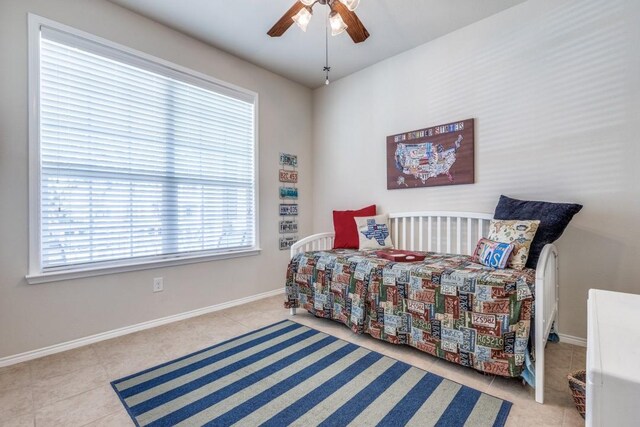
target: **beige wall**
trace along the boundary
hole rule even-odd
[[[640,36],[638,22],[640,2],[633,0],[532,0],[378,64],[314,91],[314,138],[313,153],[314,231],[331,230],[331,209],[355,208],[376,202],[382,211],[449,210],[492,212],[500,194],[527,199],[579,202],[585,205],[558,243],[560,251],[560,333],[581,337],[586,337],[586,300],[589,287],[640,293],[640,233],[637,226],[640,215],[640,140],[637,127],[640,115]],[[468,185],[386,191],[385,136],[466,118],[476,118],[476,184]]]
[[[0,172],[0,341],[0,357],[11,355],[158,318],[282,288],[288,253],[277,249],[278,195],[278,152],[283,151],[298,154],[300,163],[300,226],[302,236],[311,232],[311,94],[310,90],[103,0],[0,0]],[[28,263],[27,132],[27,12],[32,12],[259,93],[260,238],[263,252],[258,256],[36,285],[27,285],[24,278]],[[152,294],[152,277],[164,276],[165,292]]]

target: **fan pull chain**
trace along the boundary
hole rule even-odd
[[[329,85],[330,82],[329,77],[329,73],[331,69],[329,65],[329,55],[328,44],[329,36],[328,38],[329,18],[329,14],[328,12],[325,27],[325,65],[323,69],[325,72],[326,79],[325,80],[325,85]]]

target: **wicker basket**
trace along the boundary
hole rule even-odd
[[[583,418],[585,418],[586,394],[586,371],[580,370],[572,373],[567,376],[569,382],[569,386],[573,397],[574,402],[578,411]]]

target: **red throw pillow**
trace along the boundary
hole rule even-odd
[[[333,248],[336,249],[340,248],[353,249],[359,249],[359,239],[356,224],[354,218],[357,217],[376,216],[376,205],[371,205],[359,210],[333,211],[333,218],[335,237]]]

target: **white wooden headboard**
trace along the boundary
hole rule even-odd
[[[389,213],[392,240],[396,248],[406,250],[429,251],[471,255],[474,250],[478,239],[486,235],[490,221],[494,215],[487,213],[455,212],[441,211],[420,211],[422,212]],[[333,245],[334,233],[329,232],[318,234],[301,239],[291,247],[291,256],[304,251],[331,249]]]
[[[425,211],[421,212],[396,213],[390,215],[391,234],[395,246],[400,249],[407,250],[430,251],[471,255],[474,250],[478,239],[486,235],[490,220],[494,218],[492,214],[482,213],[454,212],[440,211]]]

